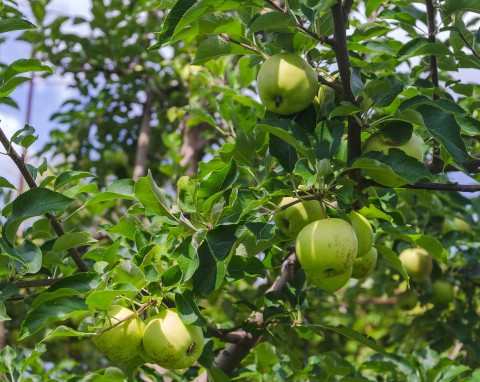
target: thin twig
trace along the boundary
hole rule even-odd
[[[344,93],[343,88],[334,82],[329,81],[320,75],[318,75],[318,81],[323,84],[330,87],[339,93],[343,95]]]
[[[15,150],[11,145],[10,141],[4,133],[0,127],[0,141],[7,152],[9,156],[13,161],[23,176],[25,180],[30,188],[36,188],[38,187],[36,183],[25,164],[23,158],[19,156]],[[84,272],[88,271],[88,268],[75,248],[71,248],[67,250],[69,254],[75,263],[79,271]],[[64,235],[65,233],[63,229],[55,216],[49,213],[46,213],[45,216],[50,220],[52,227],[57,235],[59,237]]]
[[[103,334],[103,333],[116,327],[135,316],[137,316],[145,310],[151,305],[154,305],[158,302],[154,299],[151,299],[145,303],[140,306],[141,307],[131,314],[128,315],[121,319],[117,322],[111,326],[108,327],[98,332],[97,331],[97,335]]]
[[[248,49],[262,56],[267,59],[268,57],[269,56],[265,56],[265,53],[260,51],[260,50],[253,46],[248,45],[232,38],[226,34],[220,34],[220,37],[227,41],[231,42],[246,49]]]
[[[476,58],[480,59],[480,55],[469,42],[459,29],[457,27],[457,33],[458,31],[459,35]]]
[[[327,36],[319,35],[305,27],[300,22],[296,21],[296,27],[316,40],[317,40],[322,43],[325,44],[332,46],[333,45],[333,41],[329,38]],[[272,0],[264,0],[270,5],[277,10],[283,13],[288,15],[289,13],[288,11],[277,4]]]

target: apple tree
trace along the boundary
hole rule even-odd
[[[91,18],[48,18],[48,0],[30,1],[30,21],[13,1],[0,2],[2,38],[15,33],[32,46],[32,57],[1,64],[0,97],[1,107],[17,107],[14,90],[30,79],[26,74],[71,76],[79,97],[69,99],[51,119],[57,125],[44,149],[34,155],[46,158],[33,165],[24,156],[36,138],[35,126],[28,126],[9,137],[0,126],[2,150],[21,174],[29,190],[17,190],[12,180],[0,175],[2,206],[0,249],[0,376],[1,380],[146,381],[310,380],[327,381],[476,381],[480,379],[480,320],[478,222],[479,136],[477,71],[480,67],[478,1],[332,0],[239,0],[91,1]],[[66,32],[63,25],[84,25],[88,34]]]

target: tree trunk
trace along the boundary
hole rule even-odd
[[[140,131],[137,143],[137,148],[136,153],[135,164],[133,172],[133,179],[136,180],[145,175],[146,175],[146,168],[147,156],[149,147],[150,139],[150,125],[153,105],[154,95],[154,91],[150,87],[147,91],[147,97],[145,103],[141,122]]]

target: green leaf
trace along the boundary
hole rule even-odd
[[[389,248],[381,245],[376,244],[375,247],[393,266],[404,278],[404,279],[408,281],[409,279],[408,273],[407,273],[405,268],[399,258],[398,254]]]
[[[194,300],[194,296],[192,292],[186,289],[183,293],[179,293],[175,294],[175,305],[178,313],[181,319],[185,324],[190,325],[195,325],[200,327],[206,331],[207,325],[206,319],[202,315],[197,305]]]
[[[437,42],[438,43],[431,43],[427,38],[421,37],[412,40],[405,44],[397,53],[399,60],[402,61],[415,56],[428,55],[439,55],[437,56],[446,55],[453,55],[453,53],[449,50],[445,44]]]
[[[228,265],[228,277],[233,278],[233,280],[239,280],[248,277],[260,277],[264,276],[265,270],[265,265],[256,257],[250,257],[234,255],[230,261]]]
[[[237,227],[234,225],[229,225],[225,226],[220,226],[208,232],[207,236],[198,249],[198,256],[200,260],[199,266],[192,278],[193,285],[193,289],[197,295],[202,295],[207,296],[217,289],[221,286],[226,275],[227,265],[227,258],[234,249],[237,242],[236,231]]]
[[[266,131],[280,138],[292,146],[303,156],[313,163],[315,160],[314,153],[311,147],[310,141],[306,131],[298,126],[293,120],[287,119],[277,119],[273,120],[265,120],[256,126],[259,130]]]
[[[150,172],[149,172],[147,176],[138,179],[135,185],[135,194],[140,202],[143,204],[148,213],[152,213],[161,216],[169,216],[176,219],[171,212],[165,196],[163,192],[156,184]]]
[[[4,83],[0,86],[0,98],[2,98],[7,96],[23,83],[28,81],[31,79],[27,77],[23,77],[19,76],[21,77],[14,77]]]
[[[11,141],[23,147],[27,148],[37,140],[39,136],[35,136],[35,129],[29,125],[25,125],[23,128],[15,132],[12,137]],[[29,165],[27,163],[27,167],[33,175],[36,170],[32,165],[31,167],[35,171],[30,170]],[[32,175],[34,179],[37,177]]]
[[[67,184],[76,180],[93,177],[91,178],[96,178],[96,176],[90,172],[69,170],[62,173],[56,178],[54,188],[56,190],[66,185]]]
[[[150,47],[150,49],[154,49],[159,48],[165,45],[169,42],[172,37],[177,26],[183,17],[187,10],[195,4],[197,0],[178,0],[165,19],[162,30],[158,37],[157,43]]]
[[[88,311],[88,307],[83,299],[76,297],[69,296],[67,297],[61,297],[44,303],[33,309],[29,310],[21,326],[19,340],[22,340],[34,334],[40,330],[56,322],[65,320],[77,313],[79,311]]]
[[[143,272],[130,260],[124,260],[117,265],[113,272],[112,277],[112,283],[116,284],[123,283],[128,283],[134,286],[139,290],[145,286],[145,276]]]
[[[247,34],[253,34],[260,31],[293,32],[296,27],[296,20],[292,15],[284,13],[274,11],[261,14],[258,17],[254,18],[253,22],[249,25],[247,30]]]
[[[88,246],[93,244],[97,242],[97,240],[93,238],[90,233],[86,232],[74,232],[70,233],[67,233],[57,238],[53,247],[53,252],[57,253],[68,249],[77,247],[82,246]]]
[[[480,13],[480,0],[446,0],[444,7],[444,12],[445,10],[444,16],[448,16],[454,12],[463,11],[468,11],[478,13]]]
[[[235,180],[237,176],[237,166],[235,161],[231,160],[229,163],[225,164],[219,169],[215,170],[201,180],[197,196],[201,199],[206,199],[216,194],[221,191],[225,190],[232,185]]]
[[[0,34],[3,33],[12,31],[21,30],[36,29],[37,27],[29,21],[18,18],[7,18],[9,19],[0,20]]]
[[[398,175],[409,183],[413,184],[423,179],[430,180],[432,177],[430,173],[424,165],[416,159],[405,154],[401,149],[391,148],[387,155],[380,152],[369,152],[363,155],[352,164],[352,168],[359,168],[377,170],[382,170],[391,176]]]
[[[3,302],[1,300],[0,303],[0,322],[10,320],[12,319],[7,315],[5,306]]]
[[[87,297],[85,301],[89,309],[107,310],[108,308],[117,297],[122,296],[128,298],[132,298],[138,294],[139,290],[129,283],[127,284],[117,284],[114,289],[102,290],[98,290],[93,292]]]
[[[377,107],[386,107],[390,105],[397,97],[403,90],[404,86],[403,82],[395,76],[387,76],[380,79],[373,80],[368,82],[365,87],[366,96],[372,100],[373,104]]]
[[[330,119],[334,118],[335,117],[340,117],[352,115],[356,114],[361,111],[360,108],[359,108],[348,102],[344,102],[344,103],[336,108],[330,113],[329,118]]]
[[[435,106],[425,105],[421,105],[416,110],[422,114],[426,128],[435,139],[440,142],[452,157],[457,164],[470,160],[470,156],[467,151],[465,144],[461,136],[461,129],[453,114],[444,111]]]
[[[317,125],[314,136],[314,145],[315,155],[317,159],[327,159],[332,160],[336,154],[340,146],[342,137],[345,129],[343,121],[337,120],[327,120]]]
[[[43,342],[51,339],[57,337],[85,337],[94,336],[95,334],[96,333],[91,333],[79,332],[69,327],[61,325],[57,327],[39,342]]]
[[[5,223],[2,230],[2,234],[5,239],[11,243],[14,243],[17,230],[21,223],[29,218],[42,215],[49,212],[64,212],[71,201],[73,200],[63,195],[45,188],[33,188],[19,195],[12,203],[12,212],[8,219]]]
[[[277,159],[280,164],[288,174],[289,173],[293,172],[298,157],[296,149],[294,147],[275,135],[270,135],[269,140],[269,146],[270,154]]]
[[[95,204],[106,201],[113,200],[121,199],[126,200],[135,200],[135,189],[134,191],[135,182],[131,179],[123,179],[114,182],[107,187],[104,192],[102,192],[94,196],[85,203],[85,206],[89,206]]]
[[[246,55],[257,54],[251,50],[230,42],[222,37],[220,36],[213,36],[202,41],[199,45],[194,59],[191,64],[194,65],[202,65],[211,60],[216,59],[223,56],[232,55]]]
[[[40,60],[36,59],[20,59],[15,61],[6,68],[4,75],[4,81],[6,81],[20,73],[31,72],[45,72],[53,74],[55,72],[54,69]]]
[[[313,329],[324,329],[328,330],[333,331],[339,334],[355,341],[387,357],[391,358],[395,357],[389,353],[379,346],[373,338],[350,328],[340,325],[336,326],[324,324],[311,324],[309,325],[304,325],[305,327]]]
[[[0,176],[0,188],[4,188],[15,189],[17,188],[11,184],[8,180],[3,177]]]

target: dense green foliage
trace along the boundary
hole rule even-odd
[[[10,180],[0,176],[2,208],[0,248],[0,319],[7,337],[0,352],[0,381],[83,381],[162,380],[165,376],[181,381],[193,380],[206,371],[211,380],[277,381],[480,381],[480,256],[477,199],[458,192],[480,189],[456,186],[450,173],[462,172],[477,182],[480,127],[478,107],[479,86],[455,75],[460,69],[480,70],[479,1],[456,0],[411,2],[406,0],[320,1],[221,0],[92,1],[91,19],[48,16],[48,0],[30,0],[31,20],[27,21],[14,1],[0,1],[0,45],[14,33],[32,46],[32,59],[0,63],[0,103],[17,108],[12,92],[29,79],[25,73],[70,76],[77,93],[51,118],[56,127],[39,156],[50,158],[36,169],[10,151],[9,140],[27,149],[35,140],[35,127],[27,126],[1,144],[26,176],[30,189],[19,194]],[[375,271],[361,281],[352,279],[340,291],[330,294],[308,283],[293,254],[296,243],[273,224],[273,216],[284,196],[318,201],[328,217],[346,219],[352,210],[358,210],[373,226],[378,259]],[[201,327],[207,340],[198,364],[176,372],[158,370],[139,355],[130,361],[114,364],[97,350],[90,338],[103,327],[102,314],[113,304],[139,309],[142,319],[155,315],[160,307],[175,307],[184,323]],[[292,116],[279,116],[265,110],[256,97],[256,75],[266,57],[289,51],[305,58],[319,75],[319,102]],[[424,164],[398,149],[361,153],[361,144],[376,131],[399,145],[410,140],[414,132],[423,139],[426,154]],[[423,247],[435,259],[429,280],[418,282],[410,279],[398,256],[405,248]],[[453,285],[453,300],[439,303],[433,288],[440,279]],[[367,175],[372,169],[406,186],[393,189],[373,182]],[[228,358],[222,351],[227,345],[232,349],[244,340],[246,353]],[[63,25],[82,26],[78,34],[64,30]],[[146,137],[146,148],[141,146],[141,134]]]

